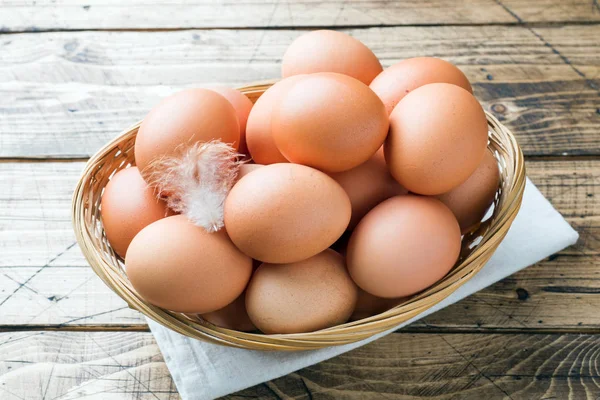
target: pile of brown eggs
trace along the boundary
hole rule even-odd
[[[259,330],[265,333],[303,333],[325,328],[385,311],[442,279],[458,260],[462,235],[477,227],[494,200],[499,182],[498,162],[487,149],[488,127],[485,113],[473,94],[469,81],[457,67],[441,59],[424,57],[406,59],[384,70],[375,55],[361,42],[343,33],[323,30],[303,34],[290,45],[282,60],[282,80],[268,89],[254,104],[241,92],[227,88],[186,90],[166,98],[150,112],[141,125],[135,142],[135,166],[117,172],[106,186],[101,203],[102,220],[107,237],[115,252],[124,259],[126,273],[135,290],[151,304],[176,312],[190,313],[218,326],[243,331]]]

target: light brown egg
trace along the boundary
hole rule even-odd
[[[367,85],[383,70],[379,61],[372,51],[360,41],[344,33],[330,30],[317,30],[301,35],[288,48],[283,57],[282,64],[282,74],[284,78],[294,75],[303,74],[310,74],[320,72],[333,72],[351,76]]]
[[[435,195],[447,192],[465,181],[475,170],[483,158],[488,140],[488,128],[486,116],[481,106],[472,94],[459,86],[443,83],[434,83],[417,88],[405,97],[396,107],[390,117],[390,131],[384,147],[386,162],[393,177],[404,187],[412,192],[425,195]]]
[[[466,181],[450,191],[436,197],[440,200],[453,212],[457,219],[461,228],[462,233],[468,232],[480,222],[491,205],[494,201],[498,187],[500,178],[498,164],[496,159],[489,150],[486,152],[482,161],[475,171]]]
[[[388,133],[389,121],[384,106],[377,96],[363,83],[349,76],[332,73],[320,73],[307,76],[287,90],[273,111],[272,127],[273,137],[278,148],[285,157],[292,162],[310,166],[328,172],[341,172],[355,167],[365,162],[380,148]]]
[[[231,303],[242,294],[250,278],[252,271],[252,260],[236,248],[223,229],[215,233],[209,233],[202,228],[194,225],[183,215],[177,215],[160,220],[144,228],[133,240],[127,252],[125,263],[127,275],[136,291],[150,303],[169,310],[188,313],[202,314],[221,309]]]
[[[279,103],[279,98],[292,86],[306,75],[300,75],[279,81],[262,94],[255,104],[249,115],[246,130],[246,140],[248,149],[251,157],[257,163],[266,165],[276,163],[283,163],[288,161],[281,153],[276,146],[272,134],[272,126],[271,122],[273,109],[275,105]]]
[[[406,298],[383,298],[375,296],[359,288],[358,293],[357,302],[353,312],[350,318],[351,321],[354,321],[370,317],[384,312],[398,305],[403,302]]]
[[[231,190],[225,202],[224,212],[225,226],[232,240],[239,249],[254,259],[272,263],[287,263],[299,261],[320,253],[336,241],[345,230],[350,219],[351,207],[348,197],[342,187],[326,174],[312,168],[296,164],[283,163],[264,166],[250,173],[238,181]]]
[[[383,201],[393,196],[406,194],[409,192],[395,181],[388,171],[383,152],[383,147],[377,153],[364,163],[350,170],[338,173],[329,174],[344,188],[349,197],[352,205],[352,216],[349,224],[348,229],[353,229],[364,216],[374,207]]]
[[[472,88],[468,80],[462,71],[452,64],[442,59],[431,57],[418,57],[406,59],[386,69],[381,73],[371,82],[370,87],[380,98],[386,107],[388,114],[391,114],[394,108],[403,97],[416,88],[432,83],[447,83],[457,85],[467,90],[472,93]]]
[[[264,166],[262,164],[246,163],[241,165],[240,166],[237,178],[237,180],[239,180],[250,173]]]
[[[165,203],[157,198],[153,189],[149,187],[140,175],[138,168],[130,167],[116,173],[107,184],[101,199],[101,213],[103,226],[108,240],[115,252],[123,258],[129,245],[137,233],[150,224],[171,214]]]
[[[371,294],[379,297],[392,298],[408,296],[419,292],[435,283],[448,273],[457,260],[461,247],[461,235],[459,225],[451,211],[439,200],[429,197],[407,195],[390,198],[371,210],[361,221],[352,234],[347,251],[347,263],[350,274],[359,287]]]
[[[278,334],[310,332],[334,326],[346,322],[354,309],[357,297],[357,288],[346,270],[343,257],[334,251],[328,249],[310,258],[299,262],[287,264],[262,264],[255,273],[248,287],[246,295],[246,305],[248,314],[252,322],[262,331],[269,334],[280,333]]]
[[[245,291],[239,297],[230,304],[221,309],[201,315],[203,319],[213,324],[223,328],[230,329],[238,331],[247,332],[256,330],[256,328],[250,319],[247,313],[245,303]]]
[[[221,95],[211,90],[205,89],[188,89],[168,97],[151,110],[149,114],[145,117],[138,131],[135,144],[135,161],[143,177],[145,175],[144,170],[155,158],[173,155],[183,146],[218,139],[225,143],[232,144],[237,150],[240,140],[240,130],[238,118],[234,107]]]
[[[246,128],[248,117],[251,111],[253,104],[251,100],[241,92],[238,90],[227,87],[216,87],[210,89],[220,94],[228,100],[234,108],[238,117],[240,128],[240,136],[238,150],[240,154],[248,154],[247,146],[245,137],[246,135]]]

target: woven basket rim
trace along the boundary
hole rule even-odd
[[[525,186],[525,170],[523,154],[513,134],[492,115],[486,112],[490,133],[490,145],[506,175],[502,180],[493,216],[474,233],[482,237],[480,243],[446,276],[431,287],[388,311],[360,320],[313,332],[293,334],[270,334],[239,332],[220,327],[184,314],[168,311],[147,303],[136,292],[127,279],[118,258],[108,244],[100,226],[101,222],[97,214],[97,205],[103,182],[109,179],[103,168],[110,168],[110,174],[126,165],[132,158],[125,157],[126,147],[131,148],[141,121],[126,129],[97,152],[89,159],[75,188],[72,204],[72,221],[77,240],[85,257],[96,274],[133,309],[137,310],[158,323],[186,336],[213,343],[248,349],[298,351],[352,343],[393,328],[405,322],[443,300],[475,275],[487,262],[506,234],[519,210]],[[277,80],[271,80],[240,87],[241,91],[253,101]],[[92,214],[90,210],[95,205],[96,211]]]

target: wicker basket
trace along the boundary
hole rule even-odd
[[[131,307],[159,323],[181,334],[204,341],[242,348],[260,350],[282,350],[293,351],[315,349],[358,341],[390,329],[428,309],[448,296],[475,275],[490,258],[506,234],[519,209],[525,185],[525,172],[523,155],[513,135],[492,116],[487,114],[491,138],[489,147],[498,159],[501,173],[501,180],[497,193],[492,217],[481,224],[478,229],[464,237],[460,259],[450,273],[432,287],[390,310],[365,319],[310,333],[271,335],[233,331],[215,326],[193,315],[171,312],[151,305],[138,295],[126,277],[122,260],[112,250],[105,236],[100,215],[100,202],[103,189],[114,173],[134,163],[134,145],[139,123],[126,130],[96,153],[88,162],[74,192],[72,207],[74,229],[83,253],[98,276]],[[240,88],[253,102],[274,82],[269,82]]]

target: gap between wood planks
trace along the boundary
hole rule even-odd
[[[413,27],[475,27],[488,26],[536,28],[545,28],[560,27],[570,25],[591,26],[600,25],[599,21],[551,21],[527,22],[515,20],[514,22],[496,22],[478,23],[474,22],[466,23],[424,23],[402,24],[373,24],[351,25],[315,25],[297,26],[291,25],[269,26],[237,27],[228,26],[216,27],[203,27],[165,28],[75,28],[24,29],[26,30],[4,30],[0,27],[0,35],[31,34],[58,32],[165,32],[191,31],[230,30],[239,31],[286,30],[309,31],[321,29],[342,30],[359,29]]]
[[[548,334],[579,334],[600,335],[600,327],[595,328],[585,327],[559,328],[536,328],[532,327],[516,328],[503,328],[499,327],[487,328],[439,327],[429,325],[426,327],[409,327],[400,328],[392,333],[399,334],[508,334],[523,334],[527,335]],[[149,326],[144,324],[126,325],[112,325],[92,324],[90,325],[70,325],[66,326],[56,325],[4,325],[0,326],[0,333],[13,332],[44,331],[77,332],[150,332]]]

